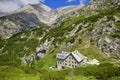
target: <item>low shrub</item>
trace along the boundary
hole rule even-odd
[[[98,66],[95,65],[91,66],[90,65],[88,66],[76,68],[74,71],[75,75],[81,75],[79,74],[83,75],[88,76],[93,76],[97,79],[104,80],[108,80],[106,79],[111,78],[115,76],[120,76],[120,68],[116,66],[112,65],[114,64],[107,63],[103,63],[105,64],[101,64]]]
[[[40,80],[65,80],[65,75],[62,73],[58,71],[56,72],[50,72],[43,74],[40,76]]]

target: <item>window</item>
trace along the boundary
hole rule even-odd
[[[68,65],[71,66],[71,64]]]
[[[71,57],[68,58],[71,59]]]
[[[71,66],[74,67],[74,65]]]

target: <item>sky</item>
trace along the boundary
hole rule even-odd
[[[83,4],[81,5],[86,4],[91,1],[89,0],[0,0],[0,12],[10,12],[18,9],[23,7],[28,4],[33,4],[40,3],[40,2],[52,8],[52,9],[56,9],[57,8],[71,5],[78,5]]]

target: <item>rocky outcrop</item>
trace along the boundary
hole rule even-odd
[[[101,51],[102,52],[107,56],[110,56],[112,52],[112,55],[116,56],[120,58],[120,42],[119,33],[120,29],[116,28],[115,22],[118,21],[119,21],[119,17],[117,17],[113,16],[114,20],[109,20],[107,16],[104,17],[100,19],[96,22],[95,22],[93,26],[94,28],[91,33],[91,39],[94,40],[98,40],[97,45],[98,47]]]
[[[22,64],[27,64],[32,63],[32,62],[34,59],[34,54],[31,54],[28,56],[27,57],[25,53],[24,57],[21,58],[22,63],[21,61]]]
[[[41,50],[40,51],[38,46],[37,48],[35,57],[37,61],[38,60],[39,60],[45,57],[46,55],[47,54],[45,49]]]
[[[98,40],[98,46],[99,48],[105,55],[110,56],[110,53],[113,53],[113,55],[119,57],[120,59],[120,39],[117,38],[113,41],[110,39],[106,37],[107,38],[102,38]]]

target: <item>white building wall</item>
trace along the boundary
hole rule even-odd
[[[74,68],[79,66],[79,65],[75,59],[74,60],[73,56],[69,55],[71,56],[68,57],[64,60],[59,60],[58,58],[57,63],[57,67],[58,69],[62,69],[62,67],[67,68],[67,67],[70,68]]]

